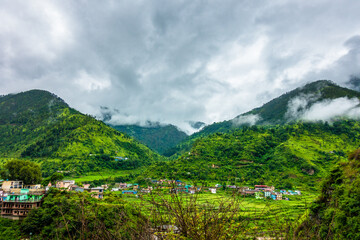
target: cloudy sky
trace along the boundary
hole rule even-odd
[[[0,94],[7,94],[36,88],[48,90],[58,95],[76,109],[94,115],[100,115],[100,106],[105,106],[114,111],[113,122],[122,123],[143,122],[147,120],[173,123],[185,128],[184,121],[193,120],[209,123],[229,119],[260,105],[285,92],[309,82],[320,79],[330,79],[343,86],[351,75],[360,75],[360,0],[333,1],[329,0],[283,0],[259,1],[250,0],[188,1],[166,0],[112,1],[32,0],[26,1],[0,0]]]

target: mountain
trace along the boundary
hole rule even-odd
[[[151,149],[158,152],[158,153],[163,154],[168,149],[173,147],[185,139],[188,135],[173,125],[161,125],[158,123],[153,123],[148,126],[144,127],[136,125],[108,125],[121,132],[124,132],[138,140],[140,142],[146,145]]]
[[[357,91],[360,91],[360,77],[355,76],[351,76],[348,82],[347,83],[347,84],[349,87],[350,88]]]
[[[311,204],[309,214],[294,234],[294,239],[360,239],[360,210],[359,206],[360,198],[360,149],[359,149],[349,154],[349,160],[340,162],[335,168],[331,170],[329,176],[325,178],[321,188],[321,194],[317,200]]]
[[[10,157],[21,158],[31,158],[42,163],[43,170],[51,171],[62,170],[70,170],[74,172],[81,173],[94,170],[94,168],[133,168],[144,165],[148,165],[152,162],[161,159],[160,156],[127,135],[119,132],[92,117],[83,114],[71,108],[61,99],[55,95],[46,91],[38,90],[33,90],[16,94],[12,94],[0,97],[0,158],[5,159]],[[117,161],[113,160],[116,156],[127,160]]]
[[[338,120],[331,124],[320,122],[301,122],[279,126],[270,127],[246,126],[241,129],[226,133],[217,133],[197,139],[190,150],[184,153],[176,160],[162,164],[156,164],[148,169],[146,176],[154,178],[164,178],[187,179],[195,181],[214,182],[225,184],[232,184],[251,185],[264,183],[273,185],[279,188],[288,188],[297,187],[317,189],[319,181],[326,176],[331,168],[340,161],[345,160],[348,153],[360,145],[360,122],[353,120]]]
[[[259,107],[238,116],[231,120],[214,123],[204,127],[201,131],[195,133],[173,148],[167,151],[169,155],[174,154],[177,156],[181,153],[190,149],[191,145],[199,138],[204,137],[217,132],[227,132],[245,126],[258,125],[282,125],[288,123],[295,122],[299,120],[319,120],[327,117],[329,121],[331,117],[336,118],[341,117],[349,112],[353,115],[360,115],[355,110],[359,110],[359,106],[360,92],[339,86],[332,82],[327,80],[320,80],[305,85],[282,95]],[[326,108],[326,116],[321,116],[321,109]],[[330,112],[334,112],[334,116],[328,116]],[[349,109],[340,109],[345,106]]]
[[[240,115],[233,120],[234,123],[241,121],[241,117],[252,116],[257,116],[254,122],[258,125],[268,125],[283,124],[304,117],[301,113],[312,108],[316,104],[342,98],[346,98],[350,99],[355,98],[360,99],[360,93],[353,90],[341,87],[330,81],[324,80],[321,80],[307,84],[303,87],[298,88],[288,93],[282,95],[265,104],[261,107],[253,109],[249,112]],[[246,121],[243,123],[251,123]]]

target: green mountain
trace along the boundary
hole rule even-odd
[[[343,161],[332,170],[330,174],[325,180],[322,185],[321,194],[317,200],[311,205],[309,214],[304,222],[300,226],[295,233],[294,237],[297,239],[360,239],[360,209],[359,205],[360,199],[360,148],[350,154],[348,161]]]
[[[153,123],[148,126],[144,127],[136,125],[109,125],[120,132],[124,132],[138,140],[140,142],[146,145],[151,149],[161,154],[164,154],[164,151],[175,146],[186,138],[188,135],[173,125],[161,125],[157,123]]]
[[[321,179],[326,176],[331,167],[340,161],[345,159],[349,151],[358,147],[360,143],[360,122],[353,120],[339,120],[331,124],[320,122],[315,123],[303,122],[272,127],[260,127],[256,126],[246,127],[226,133],[216,133],[196,140],[190,150],[182,155],[179,159],[163,164],[156,165],[149,169],[147,173],[149,177],[163,177],[181,179],[188,179],[196,181],[208,181],[226,184],[235,184],[250,185],[263,183],[272,184],[278,188],[289,188],[297,186],[315,189]]]
[[[150,164],[154,161],[161,159],[160,156],[127,135],[119,132],[99,121],[89,116],[83,114],[69,107],[64,101],[53,94],[46,91],[38,90],[32,90],[16,94],[12,94],[0,97],[0,151],[2,159],[13,158],[31,158],[42,163],[44,170],[52,172],[60,169],[80,173],[94,170],[96,168],[133,168]],[[120,161],[114,161],[115,156],[122,157]]]
[[[349,99],[356,98],[360,99],[360,92],[341,87],[330,81],[324,80],[320,80],[305,85],[305,86],[297,88],[274,99],[260,107],[240,115],[233,119],[221,122],[214,123],[205,127],[200,131],[190,136],[175,147],[167,151],[168,156],[174,155],[178,156],[178,152],[182,153],[189,150],[192,144],[199,138],[204,137],[217,132],[225,132],[245,126],[258,125],[273,125],[291,123],[301,119],[301,114],[304,113],[316,104],[317,104],[341,98],[347,98]]]

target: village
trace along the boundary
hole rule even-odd
[[[301,195],[301,192],[297,190],[275,190],[274,186],[260,185],[256,185],[252,188],[248,187],[243,187],[232,185],[222,186],[216,183],[214,187],[202,187],[194,186],[178,180],[169,180],[164,179],[160,180],[150,180],[152,185],[143,187],[136,183],[114,183],[111,188],[107,184],[96,187],[90,187],[92,184],[76,184],[75,180],[66,180],[58,181],[53,185],[50,183],[44,187],[39,184],[33,185],[26,185],[21,181],[6,181],[0,180],[0,199],[1,217],[17,220],[25,218],[30,211],[41,206],[43,199],[51,188],[55,188],[64,191],[89,192],[91,196],[97,199],[102,199],[104,196],[104,192],[115,192],[127,195],[132,195],[136,197],[143,194],[149,194],[156,190],[161,190],[169,193],[178,194],[182,193],[189,194],[208,192],[216,195],[218,190],[231,190],[245,197],[253,197],[256,199],[289,200],[288,195]]]

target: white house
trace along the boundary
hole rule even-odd
[[[210,193],[216,194],[217,188],[210,188],[208,189],[212,192]]]

